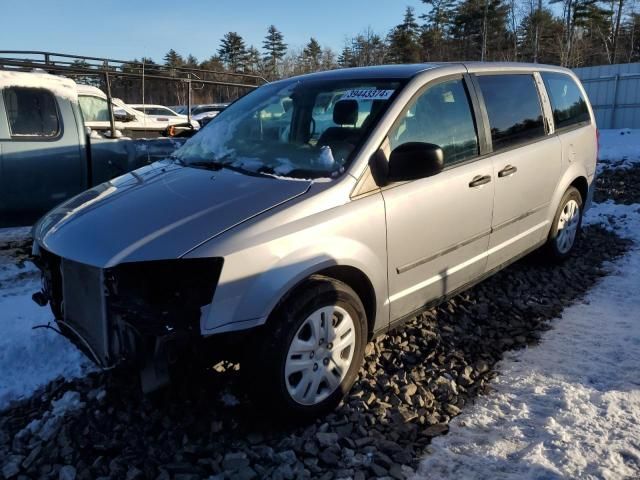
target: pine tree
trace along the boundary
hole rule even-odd
[[[455,0],[422,0],[422,2],[430,7],[428,13],[421,15],[420,18],[426,21],[420,37],[420,41],[422,49],[422,59],[426,61],[440,60],[447,60],[449,56],[447,45],[448,36],[454,16],[455,8]]]
[[[247,51],[246,62],[246,66],[249,71],[256,73],[262,71],[262,62],[260,53],[255,46],[251,46]]]
[[[305,68],[305,70],[311,72],[319,70],[321,64],[322,58],[322,49],[320,45],[316,39],[312,37],[303,50],[301,60]]]
[[[189,54],[186,59],[184,63],[184,66],[191,68],[198,68],[199,63],[196,57],[191,54]]]
[[[420,61],[420,47],[418,42],[419,32],[419,26],[416,21],[413,7],[407,7],[405,11],[403,22],[392,30],[389,36],[389,52],[391,61],[395,63],[413,63]]]
[[[354,63],[354,56],[352,51],[350,47],[345,46],[342,51],[338,57],[338,65],[342,68],[346,68],[355,66]]]
[[[459,49],[456,55],[460,58],[485,61],[501,59],[503,50],[508,46],[507,21],[508,6],[501,0],[463,0],[457,7],[451,30],[451,37]]]
[[[174,49],[170,49],[164,57],[164,62],[166,66],[174,68],[184,65],[184,60],[181,55],[178,54]]]
[[[278,72],[278,63],[285,57],[287,50],[287,45],[284,41],[284,35],[272,24],[268,29],[267,34],[263,43],[263,49],[265,52],[263,59],[268,66],[269,72],[271,76],[276,77]]]
[[[237,32],[227,32],[221,40],[220,48],[218,49],[218,53],[221,59],[231,71],[236,72],[244,70],[247,59],[247,50],[243,39]]]

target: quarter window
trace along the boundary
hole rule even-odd
[[[568,75],[557,73],[550,73],[546,72],[541,74],[546,88],[549,94],[552,107],[555,126],[557,128],[561,128],[584,122],[590,122],[590,117],[586,102],[574,80]]]
[[[79,104],[85,122],[104,122],[109,121],[109,112],[107,100],[99,97],[82,95],[79,98]]]
[[[409,107],[389,136],[392,149],[409,142],[418,142],[431,143],[439,146],[443,150],[445,165],[458,163],[478,155],[478,142],[475,124],[466,89],[462,78],[443,82],[427,88],[424,92],[411,102]]]
[[[489,119],[493,149],[498,150],[515,146],[527,142],[545,135],[542,112],[537,89],[533,76],[529,74],[511,74],[507,75],[481,75],[477,78],[485,103]]]
[[[43,137],[47,138],[56,137],[60,131],[60,123],[55,98],[52,93],[47,90],[35,88],[12,87],[4,90],[4,97],[8,118],[11,137]]]

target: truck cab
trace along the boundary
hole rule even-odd
[[[133,139],[123,136],[116,125],[116,139],[102,136],[85,122],[79,101],[79,86],[71,79],[45,73],[0,70],[0,227],[31,224],[40,216],[58,204],[89,188],[171,154],[183,140],[167,138]]]
[[[72,80],[42,73],[29,73],[0,71],[0,226],[13,223],[18,218],[32,219],[62,201],[88,188],[89,177],[85,130],[78,104],[76,85]]]

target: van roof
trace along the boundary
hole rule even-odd
[[[383,65],[362,67],[346,68],[312,73],[291,78],[305,78],[321,80],[394,79],[409,79],[422,72],[452,65],[462,65],[471,72],[487,70],[514,71],[532,70],[541,71],[561,71],[565,73],[572,73],[568,69],[557,66],[541,64],[510,62],[439,62],[437,63],[403,64],[393,65]]]

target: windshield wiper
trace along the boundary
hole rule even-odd
[[[217,171],[222,169],[226,169],[250,176],[256,176],[266,178],[274,178],[274,177],[263,172],[250,170],[240,166],[233,165],[233,162],[224,162],[223,159],[231,157],[228,155],[219,159],[207,160],[203,160],[185,163],[184,165],[198,168],[202,168]]]

